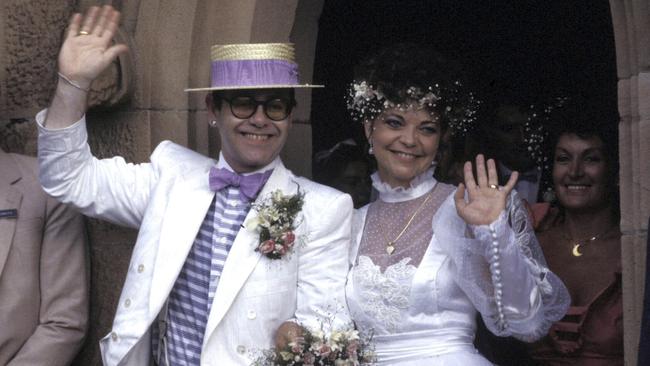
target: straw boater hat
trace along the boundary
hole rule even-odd
[[[211,49],[212,66],[211,71],[211,87],[184,89],[187,92],[243,89],[299,88],[312,88],[323,87],[323,85],[299,84],[298,77],[298,66],[295,60],[293,43],[267,43],[265,44],[242,44],[214,45]]]

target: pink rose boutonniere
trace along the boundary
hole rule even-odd
[[[247,221],[244,225],[247,230],[259,233],[259,242],[255,250],[260,252],[270,259],[280,259],[290,252],[294,246],[296,241],[295,229],[298,225],[296,219],[302,208],[304,201],[304,194],[298,187],[298,192],[293,195],[285,195],[279,190],[273,191],[270,195],[260,202],[253,204],[253,209],[257,211],[257,215]]]

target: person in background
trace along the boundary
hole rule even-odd
[[[328,150],[321,151],[315,154],[312,172],[314,181],[337,189],[348,194],[352,197],[355,208],[359,208],[370,202],[371,186],[369,179],[370,171],[370,163],[366,156],[366,153],[351,139],[347,139],[336,144]]]
[[[621,245],[619,223],[617,178],[618,180],[616,120],[607,120],[579,100],[573,100],[558,110],[552,132],[552,178],[557,203],[551,206],[547,203],[539,204],[547,208],[533,211],[539,214],[537,233],[550,269],[565,283],[571,296],[571,305],[563,319],[553,324],[547,336],[542,340],[529,346],[530,356],[542,365],[559,365],[600,366],[623,365],[623,319],[621,273]]]
[[[87,249],[83,218],[76,211],[48,196],[42,189],[38,180],[38,166],[35,158],[0,151],[0,365],[23,366],[43,365],[52,366],[64,366],[70,364],[81,347],[88,327],[89,295]]]
[[[519,172],[519,178],[514,188],[521,198],[531,205],[542,200],[540,192],[543,164],[543,142],[545,134],[543,126],[543,118],[547,113],[534,104],[519,96],[510,96],[495,92],[486,96],[486,100],[481,108],[481,115],[469,141],[469,148],[476,153],[483,153],[496,161],[500,184],[506,183],[513,171]]]

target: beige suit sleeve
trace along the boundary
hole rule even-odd
[[[82,217],[70,208],[57,202],[51,198],[47,198],[47,210],[44,222],[40,264],[41,302],[40,309],[39,324],[13,360],[7,366],[27,365],[31,366],[42,365],[53,366],[70,364],[81,347],[88,325],[88,281],[87,250],[85,234]]]

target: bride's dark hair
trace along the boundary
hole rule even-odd
[[[381,92],[386,99],[396,105],[411,102],[414,98],[408,92],[410,88],[416,88],[425,93],[430,90],[439,98],[438,102],[426,107],[441,118],[443,129],[451,125],[454,127],[454,119],[465,115],[466,110],[471,106],[462,104],[468,100],[460,92],[462,84],[459,64],[428,46],[411,43],[400,43],[382,49],[377,53],[365,59],[355,68],[354,77],[355,82],[364,81],[375,89]]]
[[[455,184],[458,180],[456,169],[458,162],[465,159],[464,148],[465,134],[474,127],[480,104],[464,83],[466,79],[460,64],[428,46],[409,43],[400,43],[385,48],[361,62],[355,69],[354,79],[348,91],[348,108],[354,121],[361,122],[371,122],[384,110],[391,107],[415,103],[426,109],[439,119],[442,135],[435,160],[439,163],[436,173],[437,179]]]

